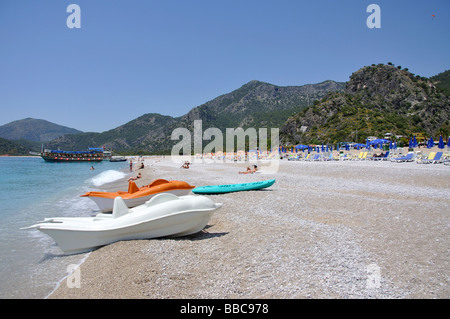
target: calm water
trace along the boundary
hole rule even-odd
[[[97,163],[49,163],[40,158],[14,158],[2,157],[0,163],[0,298],[44,298],[50,294],[61,280],[68,274],[67,269],[71,264],[79,264],[88,254],[81,254],[70,256],[63,255],[63,253],[50,237],[36,230],[20,230],[20,228],[29,226],[48,217],[65,216],[92,216],[99,212],[93,201],[79,196],[87,191],[98,190],[101,185],[126,177],[127,162],[112,163],[108,161]],[[89,170],[92,164],[96,170]]]

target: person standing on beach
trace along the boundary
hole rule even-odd
[[[130,172],[132,172],[133,164],[131,158],[130,161]]]

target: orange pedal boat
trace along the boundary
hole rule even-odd
[[[181,181],[169,181],[162,179],[158,179],[147,185],[139,188],[133,181],[129,181],[128,192],[121,191],[113,192],[102,192],[92,191],[80,196],[83,197],[87,197],[91,199],[95,202],[102,212],[112,212],[115,197],[121,196],[128,208],[131,208],[143,204],[157,194],[162,193],[170,193],[179,196],[187,195],[195,186],[191,186],[187,182]]]

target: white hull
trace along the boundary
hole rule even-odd
[[[90,199],[94,201],[99,208],[101,212],[111,212],[113,208],[114,202],[114,198],[107,198],[101,197],[89,196]],[[129,199],[123,199],[128,208],[132,208],[143,204],[149,200],[156,195],[161,193],[156,194],[150,194],[150,195],[137,198]],[[188,195],[191,189],[179,189],[177,190],[172,190],[165,192],[161,192],[164,193],[168,193],[173,194],[177,196],[183,196]]]
[[[178,197],[168,194],[159,194],[145,204],[128,210],[120,197],[116,198],[113,213],[107,215],[103,214],[90,218],[55,218],[47,219],[42,223],[31,226],[26,229],[37,229],[53,238],[60,248],[67,254],[79,253],[92,250],[98,247],[123,240],[148,239],[162,237],[173,237],[184,236],[201,231],[207,224],[216,209],[223,204],[216,204],[206,197],[200,196],[190,196]]]

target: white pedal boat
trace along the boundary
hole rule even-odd
[[[180,197],[166,192],[155,196],[144,204],[130,209],[126,205],[121,197],[117,197],[114,201],[113,214],[106,214],[100,213],[94,217],[64,217],[48,218],[39,223],[22,229],[36,229],[52,237],[65,254],[72,254],[84,252],[115,242],[123,240],[148,239],[162,237],[176,237],[189,235],[201,231],[207,224],[216,209],[220,208],[222,204],[216,203],[204,196],[189,195]]]

